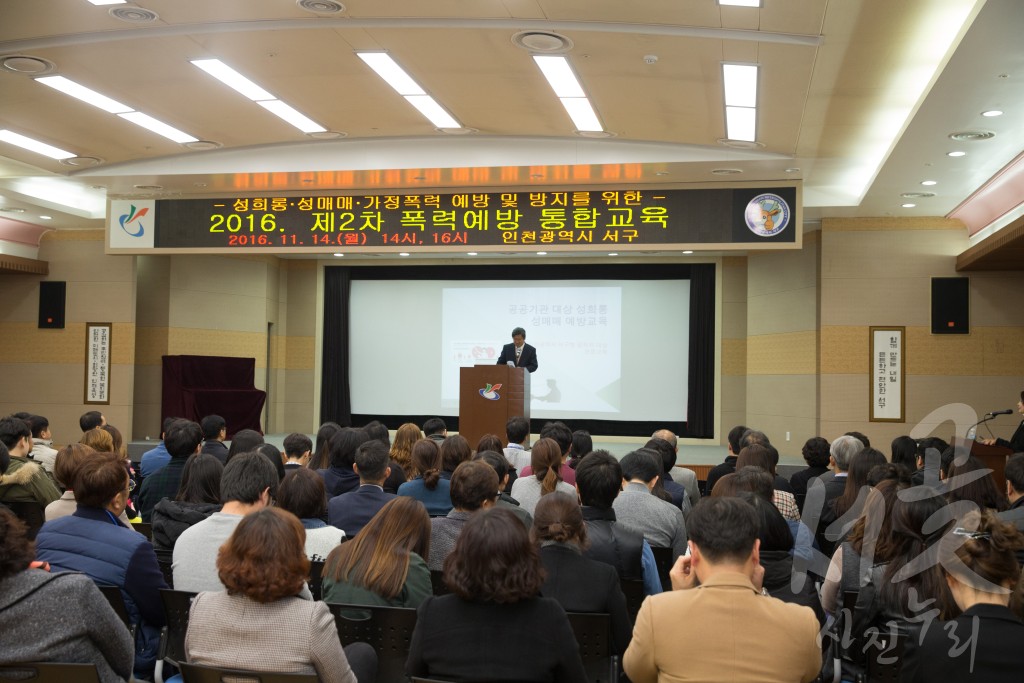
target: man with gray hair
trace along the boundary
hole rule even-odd
[[[823,482],[825,491],[824,500],[818,511],[817,519],[827,518],[826,512],[834,500],[843,494],[847,481],[849,464],[852,457],[864,449],[863,443],[855,437],[845,435],[837,438],[832,442],[830,449],[830,467],[834,474],[831,480]],[[816,532],[819,548],[825,549],[834,546],[835,540],[825,538],[825,529],[824,525],[819,525]],[[812,488],[818,484],[814,482],[808,487],[808,497],[805,501],[805,515],[808,511],[808,503],[812,498]]]
[[[666,481],[676,481],[683,486],[690,501],[691,508],[696,505],[700,498],[697,475],[693,470],[675,464],[666,474]],[[678,438],[673,432],[667,429],[659,429],[651,437],[664,440],[669,443],[678,456]]]

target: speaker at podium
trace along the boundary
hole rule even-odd
[[[459,413],[459,432],[473,448],[481,437],[487,434],[494,434],[504,440],[506,422],[510,417],[522,416],[530,420],[530,373],[523,368],[489,364],[460,368]]]

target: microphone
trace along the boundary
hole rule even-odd
[[[1008,415],[1014,412],[1012,409],[1006,409],[1004,410],[994,411],[987,414],[993,416],[1004,415]]]

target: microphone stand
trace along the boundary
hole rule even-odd
[[[976,436],[977,427],[990,421],[997,416],[991,413],[987,413],[985,417],[981,420],[973,425],[967,432],[966,439],[968,441],[974,441]]]

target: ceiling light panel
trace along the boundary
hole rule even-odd
[[[568,59],[562,55],[533,55],[533,59],[570,116],[577,131],[586,132],[600,132],[604,129]]]
[[[577,130],[590,132],[603,130],[602,125],[587,98],[559,98],[573,122]]]
[[[748,7],[753,8],[757,8],[761,7],[761,0],[719,0],[719,5],[722,6]]]
[[[102,6],[120,4],[126,4],[127,0],[89,0],[87,1],[96,6]]]
[[[201,60],[192,60],[191,63],[238,92],[253,101],[270,100],[278,99],[267,91],[219,60],[215,59],[205,59]]]
[[[725,111],[726,139],[752,142],[756,141],[756,134],[758,79],[758,69],[757,65],[741,64],[723,64],[722,68]]]
[[[752,142],[756,141],[756,109],[752,108],[734,107],[726,107],[726,123],[727,137],[731,140],[735,140],[748,141]]]
[[[0,131],[0,141],[2,141],[45,156],[57,160],[67,159],[76,156],[75,154],[11,131],[5,129]]]
[[[117,114],[131,112],[133,108],[118,102],[62,76],[47,76],[34,79],[37,83],[41,83],[59,91],[110,113]]]
[[[324,132],[326,129],[281,100],[273,99],[271,100],[259,101],[258,104],[304,133]]]
[[[405,99],[438,128],[461,128],[459,122],[455,119],[429,95],[406,95]]]
[[[120,113],[118,116],[150,131],[158,134],[175,142],[180,143],[196,142],[198,139],[156,119],[146,114],[139,112]]]
[[[398,93],[402,96],[438,129],[463,129],[462,124],[457,120],[402,68],[389,54],[381,52],[356,52],[357,56]]]

